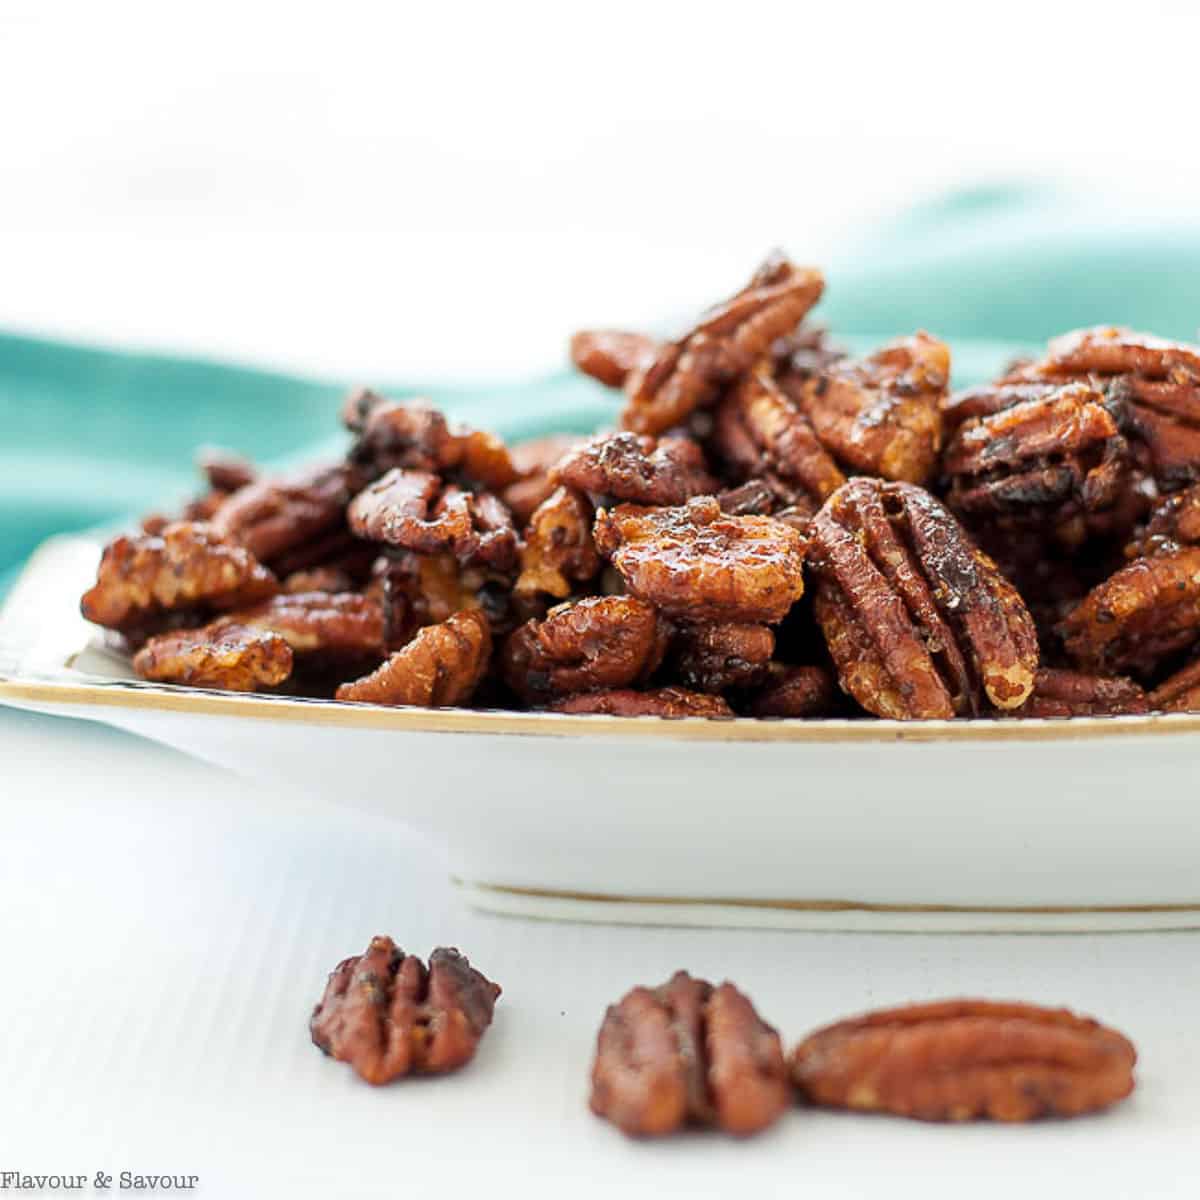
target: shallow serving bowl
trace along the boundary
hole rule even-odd
[[[387,708],[275,697],[249,697],[133,681],[127,663],[106,651],[77,613],[77,598],[93,574],[100,547],[93,540],[62,537],[46,544],[31,562],[0,615],[0,703],[116,725],[245,775],[394,817],[443,844],[468,901],[486,909],[524,915],[617,921],[835,929],[942,930],[1154,929],[1200,926],[1200,716],[1175,715],[1057,721],[950,722],[687,720]]]

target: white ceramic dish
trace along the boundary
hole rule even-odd
[[[157,740],[239,773],[394,817],[442,843],[470,903],[503,913],[596,920],[834,929],[969,930],[1157,929],[1200,926],[1200,716],[1158,716],[1069,721],[993,721],[906,724],[876,721],[685,721],[373,707],[154,686],[132,680],[126,662],[102,649],[76,608],[99,555],[94,541],[54,539],[35,556],[0,615],[0,703],[99,721]]]

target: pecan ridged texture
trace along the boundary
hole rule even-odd
[[[688,438],[668,436],[656,439],[626,432],[596,436],[568,452],[558,463],[551,474],[555,481],[608,502],[631,502],[650,505],[679,505],[696,496],[713,493],[718,485],[708,471],[700,445]]]
[[[631,1136],[664,1136],[690,1125],[710,1126],[741,1137],[764,1131],[784,1113],[792,1100],[779,1035],[760,1018],[749,999],[728,981],[716,987],[681,970],[659,988],[636,987],[607,1011],[599,1033],[592,1075],[591,1109]]]
[[[1126,558],[1132,559],[1173,551],[1185,546],[1200,545],[1200,483],[1163,499],[1151,513],[1144,527],[1138,530],[1125,549]]]
[[[1200,713],[1200,658],[1171,675],[1152,692],[1149,698],[1150,706],[1156,710],[1166,712],[1177,712]]]
[[[283,594],[253,608],[231,613],[228,619],[247,628],[275,634],[287,641],[297,659],[330,663],[353,662],[366,658],[379,658],[385,651],[385,625],[383,608],[377,599],[353,592],[333,593],[315,591]]]
[[[831,497],[813,522],[813,565],[817,578],[814,608],[844,689],[871,714],[892,719],[941,719],[978,714],[986,701],[1002,711],[1019,707],[1031,694],[1039,658],[1036,631],[1028,609],[989,558],[974,546],[954,517],[930,494],[913,485],[856,478]]]
[[[589,500],[568,487],[559,487],[534,512],[524,533],[520,554],[520,572],[514,585],[514,592],[521,596],[548,595],[560,600],[566,599],[578,585],[586,583],[598,575],[602,564],[592,536],[594,514]]]
[[[726,719],[734,716],[732,709],[721,697],[673,686],[645,690],[617,689],[574,695],[549,704],[548,711],[578,715],[595,714],[627,717],[646,716],[673,719],[696,717],[711,719]]]
[[[732,689],[751,687],[765,679],[775,647],[775,634],[765,625],[728,623],[684,626],[677,631],[668,659],[672,672],[686,688],[709,693],[721,693]]]
[[[293,666],[293,653],[287,641],[272,631],[251,627],[226,617],[201,628],[169,632],[151,637],[133,658],[133,669],[140,677],[151,681],[237,692],[252,692],[280,685],[290,676]]]
[[[1012,716],[1034,718],[1059,718],[1128,715],[1145,713],[1151,709],[1151,702],[1142,688],[1133,680],[1119,676],[1103,676],[1061,668],[1041,668],[1037,673],[1033,692],[1025,704],[1013,711]]]
[[[309,1020],[312,1042],[330,1057],[348,1063],[362,1079],[373,1085],[382,1085],[404,1076],[440,1074],[456,1070],[469,1063],[492,1020],[501,988],[473,967],[456,948],[435,948],[427,966],[417,957],[405,954],[389,937],[375,936],[364,954],[342,960],[330,975],[323,995]]]
[[[943,1001],[878,1011],[816,1031],[798,1046],[790,1058],[793,1079],[805,1098],[817,1105],[881,1112],[929,1121],[963,1121],[982,1118],[1012,1122],[1048,1116],[1071,1117],[1105,1108],[1131,1094],[1136,1051],[1122,1034],[1064,1009],[969,999]]]

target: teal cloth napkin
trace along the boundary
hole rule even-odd
[[[0,333],[0,593],[29,552],[48,535],[87,527],[172,503],[196,490],[193,453],[200,444],[226,445],[262,461],[281,463],[337,452],[337,402],[348,384],[366,382],[397,395],[424,394],[452,414],[517,439],[556,429],[585,432],[611,421],[616,409],[612,393],[568,371],[522,381],[463,387],[428,381],[317,380],[195,359],[116,352]],[[950,341],[956,386],[985,380],[1011,358],[1065,329],[1097,323],[1121,323],[1177,338],[1194,339],[1200,320],[1200,225],[1193,220],[1137,220],[1105,211],[1087,198],[1019,187],[957,193],[867,235],[827,265],[828,291],[816,315],[856,352],[920,326]]]

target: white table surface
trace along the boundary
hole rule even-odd
[[[558,925],[485,916],[463,909],[434,852],[401,830],[334,806],[306,807],[149,744],[86,724],[0,710],[0,962],[0,1170],[197,1174],[205,1197],[362,1197],[519,1191],[529,1196],[766,1194],[822,1197],[1195,1197],[1196,1132],[1200,1111],[1200,936],[1191,934],[1023,937],[817,935]],[[1139,1087],[1132,1101],[1101,1117],[1025,1127],[946,1127],[797,1109],[768,1134],[744,1144],[701,1133],[658,1144],[632,1144],[588,1113],[585,1101],[593,1040],[605,1006],[635,982],[658,982],[677,967],[740,983],[790,1042],[819,1023],[872,1006],[959,993],[1024,998],[1093,1012],[1131,1035],[1140,1049]],[[505,987],[495,1022],[474,1062],[458,1076],[371,1089],[310,1046],[305,1022],[330,967],[379,932],[389,932],[409,951],[456,943]],[[436,787],[438,781],[407,779],[398,760],[396,787]]]

